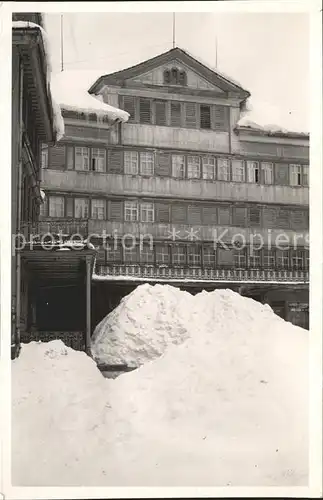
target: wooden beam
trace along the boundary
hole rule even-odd
[[[91,336],[91,270],[92,272],[91,266],[92,260],[90,256],[86,257],[86,338],[85,347],[87,354],[90,354]]]

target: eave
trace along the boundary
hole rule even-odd
[[[304,133],[299,132],[283,131],[268,131],[261,128],[258,129],[253,127],[241,126],[236,126],[233,131],[238,135],[243,135],[269,137],[284,138],[303,139],[309,139],[309,134],[304,132]]]

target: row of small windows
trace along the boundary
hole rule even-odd
[[[236,182],[246,182],[260,184],[278,184],[282,183],[294,186],[308,186],[309,180],[309,172],[308,165],[292,164],[275,164],[271,162],[264,162],[225,158],[212,155],[197,155],[167,154],[145,151],[141,152],[126,150],[118,153],[123,153],[123,168],[119,171],[129,175],[141,175],[150,177],[156,175],[171,176],[178,179],[191,179],[213,181],[218,180]],[[74,169],[80,171],[106,173],[112,171],[107,164],[106,152],[104,148],[77,147],[69,146],[61,146],[60,161],[69,169]],[[42,168],[50,167],[48,159],[48,149],[42,149]],[[52,153],[56,151],[54,147]]]
[[[129,238],[129,244],[125,240],[123,245],[110,243],[110,248],[104,251],[103,259],[101,252],[100,264],[109,263],[148,264],[154,265],[202,267],[212,268],[233,266],[236,269],[244,269],[249,268],[260,269],[265,268],[296,269],[309,269],[309,251],[306,249],[288,249],[284,250],[276,248],[266,248],[258,249],[247,247],[242,249],[234,248],[228,248],[226,249],[205,244],[195,244],[187,245],[183,244],[171,245],[160,244],[152,245],[146,245],[134,244]]]
[[[167,85],[175,85],[186,86],[187,84],[187,77],[186,72],[175,67],[174,67],[170,69],[166,69],[163,74],[164,79],[164,83]]]
[[[262,227],[292,229],[307,229],[309,224],[308,217],[308,211],[297,209],[263,207],[255,205],[251,206],[231,206],[224,204],[210,204],[168,203],[164,201],[154,202],[134,200],[110,200],[95,198],[76,197],[76,198],[49,195],[46,204],[41,205],[41,215],[45,217],[57,218],[70,217],[80,219],[92,219],[130,222],[183,224],[209,226],[215,225],[241,227]]]

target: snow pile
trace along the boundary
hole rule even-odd
[[[268,133],[280,133],[284,134],[291,133],[303,134],[307,137],[308,132],[295,124],[294,116],[292,112],[282,108],[280,108],[270,103],[251,96],[247,102],[247,108],[245,112],[243,112],[241,117],[237,124],[238,126],[251,128],[261,130]]]
[[[46,56],[47,72],[46,76],[47,82],[48,91],[50,95],[51,99],[52,108],[53,116],[53,126],[55,133],[57,143],[63,137],[65,132],[64,123],[62,116],[60,107],[56,101],[51,90],[52,69],[51,64],[50,53],[50,46],[47,34],[43,28],[37,24],[31,22],[25,21],[16,21],[12,23],[13,29],[36,28],[40,30],[42,37],[45,52]]]
[[[107,316],[97,325],[92,340],[92,355],[100,363],[113,365],[118,364],[125,364],[129,366],[137,366],[162,355],[169,344],[179,344],[188,338],[190,326],[187,310],[193,299],[192,295],[171,286],[158,284],[154,286],[145,284],[138,287],[121,301],[118,307]]]
[[[268,307],[229,290],[199,293],[191,299],[184,293],[183,300],[187,305],[188,339],[179,345],[170,345],[162,356],[114,380],[103,379],[92,361],[83,354],[65,348],[61,342],[23,345],[20,357],[13,362],[13,484],[19,486],[43,485],[54,486],[78,485],[115,486],[305,486],[308,480],[308,332],[283,321]]]
[[[118,120],[122,122],[127,122],[129,117],[129,113],[104,103],[100,97],[99,100],[96,96],[89,94],[88,90],[89,84],[89,78],[92,74],[92,72],[71,71],[73,70],[54,74],[52,80],[52,87],[55,98],[60,104],[63,109],[72,111],[83,112],[88,114],[92,113],[96,113],[99,119],[106,116],[112,121]],[[94,79],[90,82],[93,83]]]

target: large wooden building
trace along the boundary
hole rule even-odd
[[[89,238],[99,248],[92,280],[92,327],[117,304],[120,298],[141,282],[168,283],[195,291],[220,287],[229,287],[262,301],[270,303],[276,312],[293,323],[308,328],[309,230],[309,135],[282,131],[267,131],[260,127],[240,126],[238,122],[250,94],[237,83],[206,66],[181,49],[175,48],[154,58],[119,72],[103,76],[94,82],[89,92],[101,95],[105,103],[126,110],[130,115],[130,121],[111,127],[91,115],[69,110],[64,110],[65,136],[58,146],[42,149],[42,186],[46,193],[46,201],[41,210],[42,230],[62,229],[70,234],[74,232]]]

